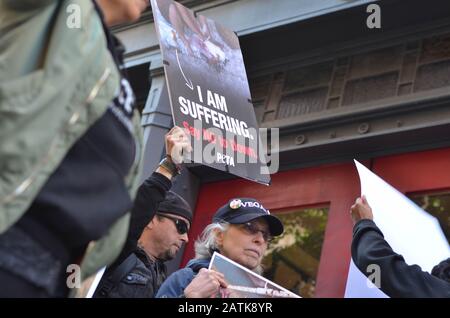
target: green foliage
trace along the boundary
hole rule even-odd
[[[319,260],[324,237],[324,233],[328,218],[328,209],[324,208],[311,208],[296,212],[284,214],[277,214],[283,223],[285,230],[283,235],[274,239],[269,249],[269,252],[282,250],[295,244],[302,247],[302,249],[315,258]]]

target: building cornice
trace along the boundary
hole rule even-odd
[[[202,9],[212,8],[218,6],[222,5],[226,3],[237,1],[238,0],[217,0],[219,1],[213,0],[179,0],[178,2],[191,9],[193,8]],[[112,27],[113,32],[119,32],[145,24],[152,23],[154,22],[152,11],[150,5],[147,10],[143,13],[139,20],[133,23],[122,24]]]

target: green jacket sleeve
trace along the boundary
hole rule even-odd
[[[36,9],[42,8],[58,0],[1,0],[6,7],[12,10],[21,11],[35,10]]]

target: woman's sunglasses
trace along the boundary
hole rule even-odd
[[[174,222],[176,228],[178,233],[181,235],[182,235],[188,232],[189,231],[189,227],[187,223],[184,221],[180,219],[163,214],[158,214],[156,214],[162,217],[166,218]]]
[[[273,237],[269,232],[259,229],[258,226],[251,222],[249,222],[241,224],[242,228],[248,233],[254,235],[258,233],[258,232],[262,232],[261,233],[265,242],[268,243],[273,239]]]

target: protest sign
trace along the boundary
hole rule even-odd
[[[175,125],[185,128],[192,141],[193,151],[189,159],[194,162],[199,163],[255,181],[269,185],[270,179],[265,162],[265,149],[260,142],[258,127],[253,107],[244,64],[239,42],[235,33],[216,22],[201,15],[197,15],[186,7],[172,0],[152,0],[151,3],[162,54],[170,102]]]

